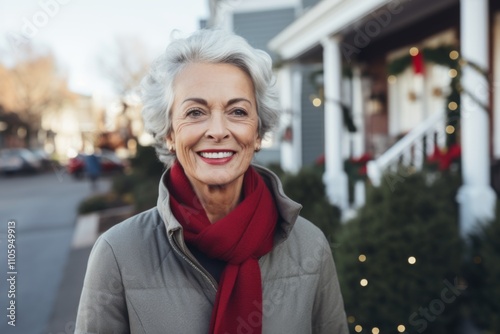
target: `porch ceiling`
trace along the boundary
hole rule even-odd
[[[341,40],[348,43],[353,41],[358,29],[362,29],[370,20],[377,23],[376,14],[382,12],[389,13],[389,23],[374,36],[369,38],[371,42],[375,41],[411,25],[426,17],[457,4],[460,0],[366,0],[362,1],[356,0],[323,0],[295,21],[269,42],[269,48],[279,54],[285,60],[310,58],[312,54],[321,50],[321,41],[330,36],[338,35]]]

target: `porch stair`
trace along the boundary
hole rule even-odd
[[[377,187],[381,185],[383,175],[387,171],[397,172],[401,168],[415,168],[417,171],[422,169],[426,157],[431,155],[434,151],[435,147],[445,147],[446,141],[445,124],[446,110],[441,110],[434,113],[415,127],[385,152],[375,159],[368,162],[367,167],[367,175],[373,185]]]

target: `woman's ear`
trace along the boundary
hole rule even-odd
[[[255,147],[255,152],[259,152],[261,149],[262,140],[259,135],[256,140]]]
[[[170,132],[166,137],[166,144],[167,148],[171,153],[175,153],[175,143],[174,136],[172,132]]]

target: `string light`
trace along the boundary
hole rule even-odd
[[[454,51],[451,51],[449,55],[450,59],[454,60],[458,59],[459,55],[459,54],[456,50],[452,50]]]
[[[363,278],[363,279],[360,280],[360,285],[364,287],[368,285],[368,280]]]
[[[392,75],[388,76],[387,80],[389,84],[395,84],[397,81],[397,77],[395,75]]]
[[[362,326],[360,325],[356,325],[354,329],[355,329],[355,331],[359,333],[360,332],[362,331]]]
[[[451,78],[455,78],[458,74],[457,70],[455,69],[450,69],[448,73],[450,77]]]
[[[366,256],[364,254],[360,254],[358,258],[359,261],[361,262],[365,262],[366,260]]]
[[[349,316],[347,319],[348,322],[350,323],[354,323],[355,321],[355,317],[353,316]]]
[[[403,333],[406,329],[404,325],[399,325],[397,328],[398,332]]]
[[[447,134],[453,134],[455,131],[455,127],[451,125],[447,125],[445,130]]]
[[[409,52],[411,56],[417,56],[419,53],[419,49],[416,47],[412,47]]]
[[[315,97],[312,101],[313,106],[317,107],[321,106],[322,102],[321,99],[316,97],[316,99]]]
[[[448,107],[448,108],[453,111],[457,109],[458,108],[458,104],[456,102],[453,101],[449,102]]]
[[[379,334],[380,332],[379,328],[375,327],[373,328],[372,329],[372,334]]]
[[[412,265],[416,263],[416,258],[412,256],[411,255],[408,259],[408,263]]]

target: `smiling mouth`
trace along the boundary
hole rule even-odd
[[[198,154],[202,157],[208,159],[219,159],[228,158],[234,155],[236,153],[231,151],[226,151],[224,152],[199,152]]]

